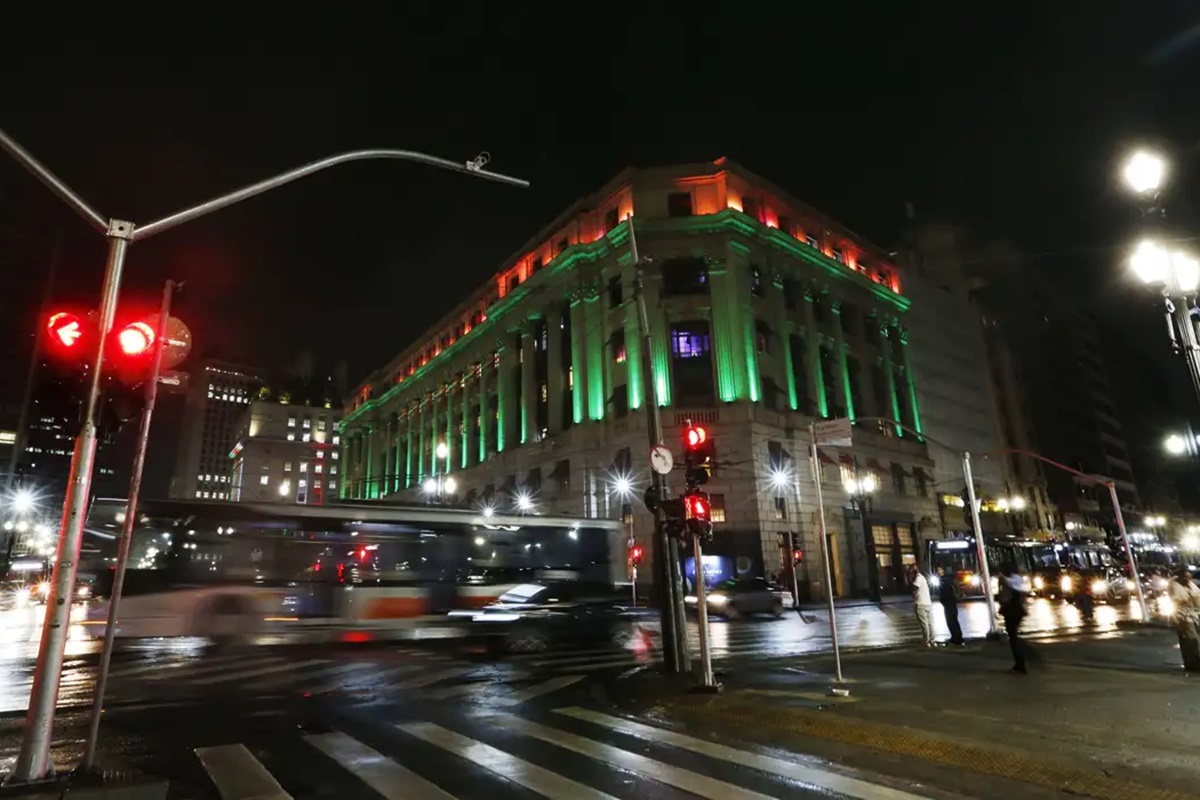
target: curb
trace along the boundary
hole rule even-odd
[[[782,709],[742,703],[730,697],[677,697],[667,708],[668,715],[710,722],[715,718],[735,726],[828,740],[919,759],[973,772],[1036,785],[1056,791],[1104,800],[1193,800],[1196,795],[1111,777],[1097,768],[1087,769],[1016,748],[958,738],[950,741],[918,729],[845,717],[831,712],[794,708]]]

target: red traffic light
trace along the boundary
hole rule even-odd
[[[629,548],[629,559],[631,563],[638,564],[641,562],[643,555],[643,547],[635,545]]]
[[[800,563],[803,558],[803,551],[798,549],[793,552],[793,559],[795,563]]]
[[[150,352],[155,340],[155,332],[146,322],[136,321],[125,326],[117,335],[117,342],[123,354],[133,357],[145,355]]]
[[[689,494],[684,497],[685,518],[690,519],[708,520],[710,517],[710,503],[708,498],[701,494]]]
[[[685,446],[689,449],[694,449],[704,444],[707,440],[707,432],[705,428],[700,426],[689,426],[686,430],[684,436]]]
[[[50,316],[47,323],[47,333],[50,341],[54,347],[63,350],[76,350],[84,333],[82,320],[74,314],[69,312],[57,312]]]

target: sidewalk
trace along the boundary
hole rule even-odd
[[[875,754],[865,763],[894,765],[895,770],[963,781],[961,790],[978,797],[977,786],[1025,786],[1086,797],[1150,800],[1179,800],[1200,796],[1200,678],[1183,675],[1173,634],[1157,629],[1096,639],[1032,646],[1039,658],[1027,675],[1010,674],[1011,658],[1006,642],[977,642],[962,648],[910,649],[848,653],[842,661],[850,697],[829,697],[833,673],[832,659],[825,655],[746,667],[722,678],[727,689],[720,696],[685,694],[655,675],[642,676],[638,687],[626,686],[631,703],[682,724],[712,730],[714,726],[749,740],[798,752],[822,752],[817,742]]]

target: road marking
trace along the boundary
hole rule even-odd
[[[302,669],[306,667],[328,663],[326,659],[314,659],[300,662],[288,662],[257,668],[219,674],[197,680],[187,679],[193,685],[205,685],[257,677],[274,673]]]
[[[408,689],[421,688],[445,680],[461,676],[475,671],[476,667],[455,667],[431,672],[403,681],[392,684],[390,688],[397,689]]]
[[[496,748],[428,722],[397,724],[399,730],[484,768],[522,787],[552,800],[618,800],[611,796],[534,764],[508,754]]]
[[[558,676],[530,687],[525,688],[507,695],[493,698],[493,702],[502,705],[509,706],[519,704],[539,696],[565,688],[587,677],[581,674]]]
[[[455,800],[452,796],[427,780],[344,733],[335,732],[305,736],[304,740],[344,767],[386,800]]]
[[[667,730],[577,707],[555,709],[556,713],[595,724],[614,731],[652,742],[663,743],[700,754],[814,786],[861,800],[927,800],[920,796],[846,776],[812,766],[741,750]]]
[[[775,800],[765,795],[609,745],[512,716],[505,716],[504,727],[610,765],[619,769],[633,772],[709,800]]]
[[[206,772],[217,788],[222,800],[293,800],[258,759],[242,744],[196,748],[195,752]]]
[[[201,662],[193,666],[183,665],[171,668],[160,668],[156,674],[146,676],[144,680],[158,681],[179,678],[185,676],[189,678],[229,669],[235,666],[252,666],[279,663],[281,657],[272,655],[239,662],[215,664],[208,662]]]
[[[824,703],[829,702],[850,703],[857,702],[854,697],[833,696],[818,692],[791,690],[781,690],[748,688],[740,691],[745,694],[773,697],[794,697]]]
[[[339,675],[371,668],[373,664],[369,662],[361,662],[346,664],[335,664],[331,665],[328,659],[320,659],[313,662],[302,662],[295,665],[298,671],[313,663],[319,665],[329,665],[325,669],[319,669],[307,674],[286,676],[279,680],[271,677],[255,682],[255,686],[260,686],[266,684],[300,686],[311,686]]]

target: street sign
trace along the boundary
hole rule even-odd
[[[672,470],[674,465],[673,456],[669,448],[663,445],[655,445],[650,452],[650,465],[655,472],[662,475],[668,475]]]
[[[840,418],[816,423],[813,428],[816,445],[840,447],[849,447],[852,443],[852,427],[850,418]]]
[[[172,316],[168,320],[166,328],[166,340],[162,360],[161,369],[166,370],[174,368],[185,361],[192,346],[192,335],[188,326],[179,319]],[[155,314],[145,321],[152,331],[157,329],[159,315]]]

